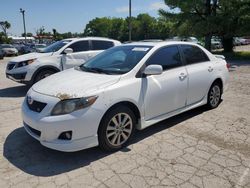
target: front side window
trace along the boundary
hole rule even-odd
[[[191,64],[203,62],[209,61],[209,60],[206,54],[198,47],[190,45],[181,45],[181,48],[183,52],[187,64]]]
[[[178,48],[177,46],[168,46],[170,47],[165,47],[160,49],[153,54],[147,62],[146,65],[162,65],[163,69],[164,70],[165,70],[177,67],[182,65],[182,64]]]
[[[77,52],[88,51],[89,49],[89,41],[85,40],[86,41],[79,41],[72,44],[67,48],[71,48],[73,49],[73,53]]]
[[[109,49],[101,53],[93,58],[89,60],[84,64],[80,66],[80,69],[87,72],[103,73],[108,74],[124,74],[128,72],[134,68],[140,61],[150,50],[153,46],[143,46],[129,45],[127,46],[120,46]]]
[[[105,50],[114,46],[114,43],[110,41],[103,41],[93,40],[92,43],[92,50]]]

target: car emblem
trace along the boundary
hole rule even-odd
[[[32,105],[34,100],[33,100],[31,96],[28,96],[27,99],[28,104],[31,105]]]

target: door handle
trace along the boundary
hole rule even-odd
[[[208,68],[209,73],[210,72],[214,71],[213,70],[213,69],[210,65]]]
[[[181,81],[185,79],[187,76],[185,73],[181,73],[179,76],[179,78]]]

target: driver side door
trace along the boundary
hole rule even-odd
[[[144,90],[145,95],[144,99],[145,113],[145,117],[146,121],[168,113],[184,107],[186,106],[187,92],[188,81],[188,77],[186,69],[181,59],[178,46],[173,45],[171,46],[163,47],[157,50],[149,59],[146,63],[146,66],[154,64],[162,65],[163,69],[163,73],[160,75],[153,75],[142,78],[143,85],[145,85],[145,92]]]
[[[62,59],[63,69],[68,69],[73,67],[78,66],[84,63],[90,58],[90,54],[89,52],[90,48],[90,44],[88,40],[84,40],[82,41],[78,41],[68,46],[67,48],[71,48],[73,51],[73,53],[68,54],[64,54],[62,55]]]

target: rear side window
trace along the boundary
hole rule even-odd
[[[209,61],[209,59],[205,53],[198,47],[190,45],[181,45],[182,50],[187,63],[187,64],[191,64],[204,62]]]
[[[182,64],[178,48],[177,46],[168,46],[170,47],[165,47],[160,49],[153,54],[147,62],[146,64],[149,65],[162,65],[164,71],[168,69],[177,67],[182,66]]]
[[[77,42],[76,42],[70,45],[70,46],[68,47],[73,49],[73,53],[77,52],[88,51],[89,49],[89,41],[79,41]]]
[[[92,43],[92,50],[105,50],[114,46],[114,43],[110,41],[103,41],[93,40]]]

